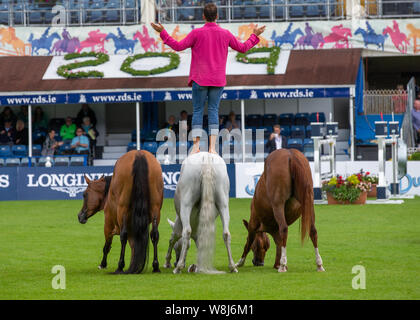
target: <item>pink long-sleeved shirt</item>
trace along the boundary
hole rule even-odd
[[[208,22],[203,27],[192,30],[184,39],[179,42],[175,40],[167,33],[165,29],[159,34],[164,43],[176,51],[181,51],[191,47],[192,55],[188,85],[191,86],[193,81],[202,86],[213,86],[222,87],[226,85],[226,65],[228,53],[228,47],[243,53],[249,50],[259,42],[259,38],[253,33],[246,42],[242,43],[229,31],[222,28],[213,22]]]

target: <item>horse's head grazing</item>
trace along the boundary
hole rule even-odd
[[[92,181],[85,175],[84,177],[86,182],[88,185],[86,189],[83,194],[83,204],[82,208],[78,214],[78,219],[80,223],[85,224],[89,218],[99,211],[103,210],[105,202],[107,191],[108,186],[109,188],[109,182],[111,177],[106,177],[102,176],[99,180]]]
[[[254,256],[252,263],[256,266],[264,266],[264,261],[266,253],[268,250],[270,246],[270,242],[268,237],[266,233],[264,232],[257,232],[254,241],[251,246]],[[243,220],[244,225],[247,230],[248,230],[248,222],[245,220]]]

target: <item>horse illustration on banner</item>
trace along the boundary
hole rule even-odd
[[[282,35],[277,35],[275,30],[273,31],[271,36],[271,40],[273,40],[275,46],[281,47],[284,44],[290,44],[293,48],[294,46],[296,37],[299,35],[303,36],[303,33],[300,28],[295,29],[292,33],[291,31],[293,24],[294,23],[289,23],[288,27]]]
[[[393,28],[389,27],[389,26],[384,29],[383,31],[383,35],[389,35],[395,47],[396,48],[402,53],[407,53],[408,46],[410,42],[410,41],[405,34],[400,31],[398,23],[394,20],[393,23]]]
[[[320,44],[320,48],[323,48],[326,43],[334,43],[333,49],[334,48],[349,48],[349,39],[352,35],[351,29],[349,28],[344,28],[342,24],[341,24],[337,26],[333,26],[331,29],[332,33],[331,33],[323,39],[324,41]]]
[[[31,44],[25,44],[24,41],[17,37],[15,28],[11,27],[6,28],[0,28],[0,34],[1,38],[0,42],[1,44],[0,55],[13,55],[22,56],[31,54]],[[6,45],[12,46],[13,50],[6,49]]]
[[[127,39],[125,35],[124,35],[119,27],[117,29],[118,35],[111,33],[108,34],[105,39],[107,41],[112,38],[115,47],[114,54],[118,54],[116,53],[121,50],[125,50],[129,53],[134,53],[134,48],[138,40],[137,39],[131,40],[133,39]]]
[[[32,32],[27,42],[30,42],[32,47],[32,55],[38,55],[40,49],[44,49],[48,51],[48,55],[50,55],[52,51],[52,44],[55,39],[61,39],[61,38],[57,32],[55,32],[50,35],[49,34],[51,27],[48,27],[39,39],[34,39],[34,36]]]
[[[237,39],[243,41],[245,41],[251,36],[256,25],[252,23],[251,23],[247,25],[242,25],[238,27],[238,34]],[[270,43],[271,42],[260,35],[258,37],[260,40],[258,44],[256,45],[259,47],[269,47]]]
[[[366,21],[366,23],[367,31],[361,28],[359,28],[355,31],[354,35],[361,35],[363,38],[365,48],[369,48],[368,47],[369,44],[376,45],[378,49],[382,49],[383,52],[384,50],[384,43],[388,35],[377,34],[371,26],[369,22]]]
[[[137,31],[134,35],[133,39],[135,40],[139,40],[141,45],[145,52],[152,51],[154,52],[158,50],[158,42],[153,38],[149,36],[148,30],[146,26],[144,24],[143,28],[143,32]]]
[[[90,48],[89,52],[96,52],[107,53],[104,46],[105,41],[107,34],[103,33],[101,33],[99,29],[98,29],[88,33],[89,37],[85,40],[80,42],[80,45],[76,52],[80,53],[83,49],[88,48]]]
[[[52,50],[54,54],[73,53],[77,51],[80,46],[79,38],[75,37],[71,37],[69,32],[65,29],[64,29],[62,33],[62,37],[63,39],[56,42],[55,42]]]
[[[301,49],[305,49],[307,46],[311,46],[314,49],[318,49],[323,42],[324,44],[324,39],[322,35],[322,33],[314,33],[313,28],[308,24],[310,23],[305,23],[305,35],[304,35],[298,39],[294,47],[298,46],[300,50]]]
[[[420,39],[420,29],[415,28],[413,24],[410,23],[406,25],[406,27],[410,32],[408,39],[413,39],[413,52],[416,53],[420,52],[420,45],[417,44],[417,39]]]

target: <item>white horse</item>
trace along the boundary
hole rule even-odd
[[[190,266],[189,271],[208,273],[219,273],[212,266],[214,241],[215,219],[220,213],[223,229],[223,238],[227,249],[230,272],[238,272],[233,261],[230,244],[231,240],[229,229],[229,179],[225,162],[219,155],[200,151],[189,156],[183,162],[174,198],[176,213],[177,214],[166,257],[165,267],[170,269],[172,249],[181,237],[182,248],[173,273],[180,273],[185,266],[186,256],[191,237],[196,242],[197,250],[197,265]]]

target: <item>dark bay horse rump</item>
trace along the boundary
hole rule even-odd
[[[251,215],[248,227],[248,235],[243,254],[238,266],[243,265],[246,257],[254,242],[256,237],[261,237],[263,232],[271,233],[276,245],[276,258],[275,267],[281,272],[287,271],[286,247],[288,231],[288,227],[301,216],[301,242],[309,234],[314,245],[318,270],[323,272],[322,260],[318,253],[317,238],[317,232],[315,226],[315,215],[313,203],[313,187],[311,171],[308,161],[300,151],[293,149],[280,149],[271,153],[267,158],[264,167],[264,171],[257,184],[251,206]],[[258,250],[254,251],[254,258],[260,254]]]

